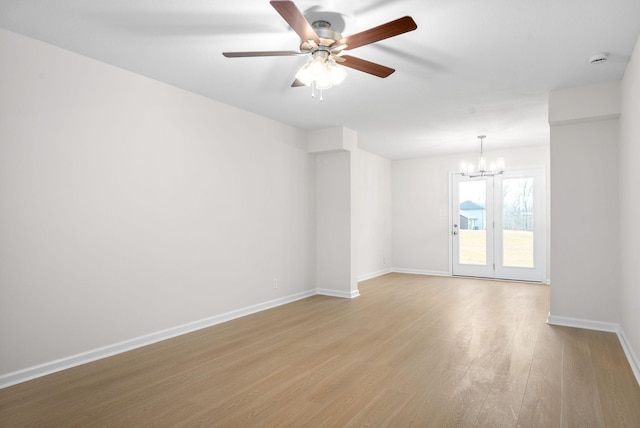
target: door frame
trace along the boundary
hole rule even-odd
[[[492,204],[486,204],[487,219],[492,218],[493,222],[493,233],[487,233],[487,267],[470,265],[466,266],[458,266],[457,273],[454,275],[454,245],[457,245],[457,240],[453,234],[454,216],[453,210],[454,206],[453,199],[455,193],[454,186],[459,181],[453,179],[461,174],[452,171],[449,176],[449,239],[449,272],[451,276],[465,276],[484,278],[527,281],[546,283],[546,263],[547,257],[546,234],[546,204],[547,200],[546,175],[546,169],[544,165],[522,167],[506,171],[502,174],[490,178],[490,183],[494,188],[490,191],[494,193],[498,187],[502,188],[502,179],[534,176],[534,268],[512,267],[501,266],[503,258],[501,245],[496,245],[502,237],[502,216],[493,214],[502,213],[502,197],[495,198]],[[500,203],[494,202],[496,198]]]

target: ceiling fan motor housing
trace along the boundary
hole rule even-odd
[[[342,39],[342,35],[336,31],[331,28],[331,23],[327,21],[323,20],[317,20],[312,23],[311,26],[317,35],[320,40],[320,46],[329,47],[338,41]],[[309,41],[303,40],[300,45],[300,50],[304,52],[312,52],[316,48],[315,43],[310,43]]]

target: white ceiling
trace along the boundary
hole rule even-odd
[[[324,102],[310,97],[310,88],[290,88],[294,75],[307,57],[223,58],[222,51],[297,50],[299,39],[266,0],[221,1],[215,0],[0,0],[0,26],[211,98],[306,130],[343,125],[358,132],[360,147],[393,159],[478,150],[478,134],[486,134],[485,150],[548,143],[547,100],[550,90],[621,79],[631,52],[640,33],[640,0],[307,0],[295,1],[299,9],[337,12],[344,17],[343,37],[406,15],[414,17],[418,30],[348,52],[352,55],[397,69],[385,80],[350,69],[344,83],[324,92]],[[589,56],[598,52],[609,52],[609,62],[593,65],[588,63]]]

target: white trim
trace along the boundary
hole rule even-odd
[[[447,210],[448,224],[448,247],[447,251],[448,255],[448,262],[449,276],[452,276],[453,268],[453,241],[454,237],[453,233],[453,226],[454,222],[453,215],[451,212],[453,205],[453,177],[459,174],[459,171],[449,171],[448,192],[448,206]]]
[[[577,328],[600,331],[617,333],[620,328],[618,324],[588,320],[558,316],[554,316],[549,313],[547,320],[547,324],[554,325]]]
[[[629,363],[637,381],[640,386],[640,360],[633,350],[624,333],[622,327],[619,327],[617,334],[621,345]]]
[[[350,292],[339,290],[327,289],[319,288],[316,290],[317,294],[327,296],[333,297],[348,298],[355,298],[360,296],[359,290],[353,290]]]
[[[640,385],[640,360],[633,350],[622,328],[619,324],[579,319],[559,316],[553,316],[549,313],[547,320],[547,324],[561,326],[579,328],[616,333],[622,348],[638,384]]]
[[[396,268],[392,268],[392,272],[397,273],[414,274],[418,275],[441,276],[451,276],[451,272],[441,271],[433,271],[414,269]]]
[[[312,289],[306,291],[261,303],[225,313],[163,330],[88,351],[6,374],[0,376],[0,389],[80,365],[108,357],[198,330],[209,327],[241,317],[303,299],[317,294],[321,294],[319,290]]]
[[[378,277],[393,272],[391,268],[387,268],[387,269],[380,270],[375,272],[365,274],[358,276],[357,281],[359,282]]]
[[[580,123],[588,123],[609,120],[613,119],[617,119],[620,117],[620,113],[611,113],[609,114],[605,114],[597,116],[581,118],[576,118],[563,120],[549,121],[549,126],[561,126],[572,125]]]

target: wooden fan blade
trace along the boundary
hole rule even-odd
[[[291,87],[296,87],[307,86],[302,83],[302,82],[297,79],[296,79],[292,82]]]
[[[292,1],[285,1],[273,0],[269,2],[297,34],[298,34],[302,41],[312,40],[317,44],[321,43],[316,33],[300,11]]]
[[[347,44],[346,50],[350,50],[388,38],[396,36],[417,29],[417,24],[409,15],[395,20],[347,37],[337,42],[337,44]]]
[[[223,52],[224,56],[229,58],[246,57],[253,57],[276,56],[292,56],[307,55],[307,53],[298,52],[294,51],[252,51],[254,52],[248,51],[250,52]]]
[[[340,57],[346,60],[341,63],[341,65],[367,73],[378,77],[385,78],[392,74],[396,70],[391,68],[375,63],[348,55],[343,55]]]

